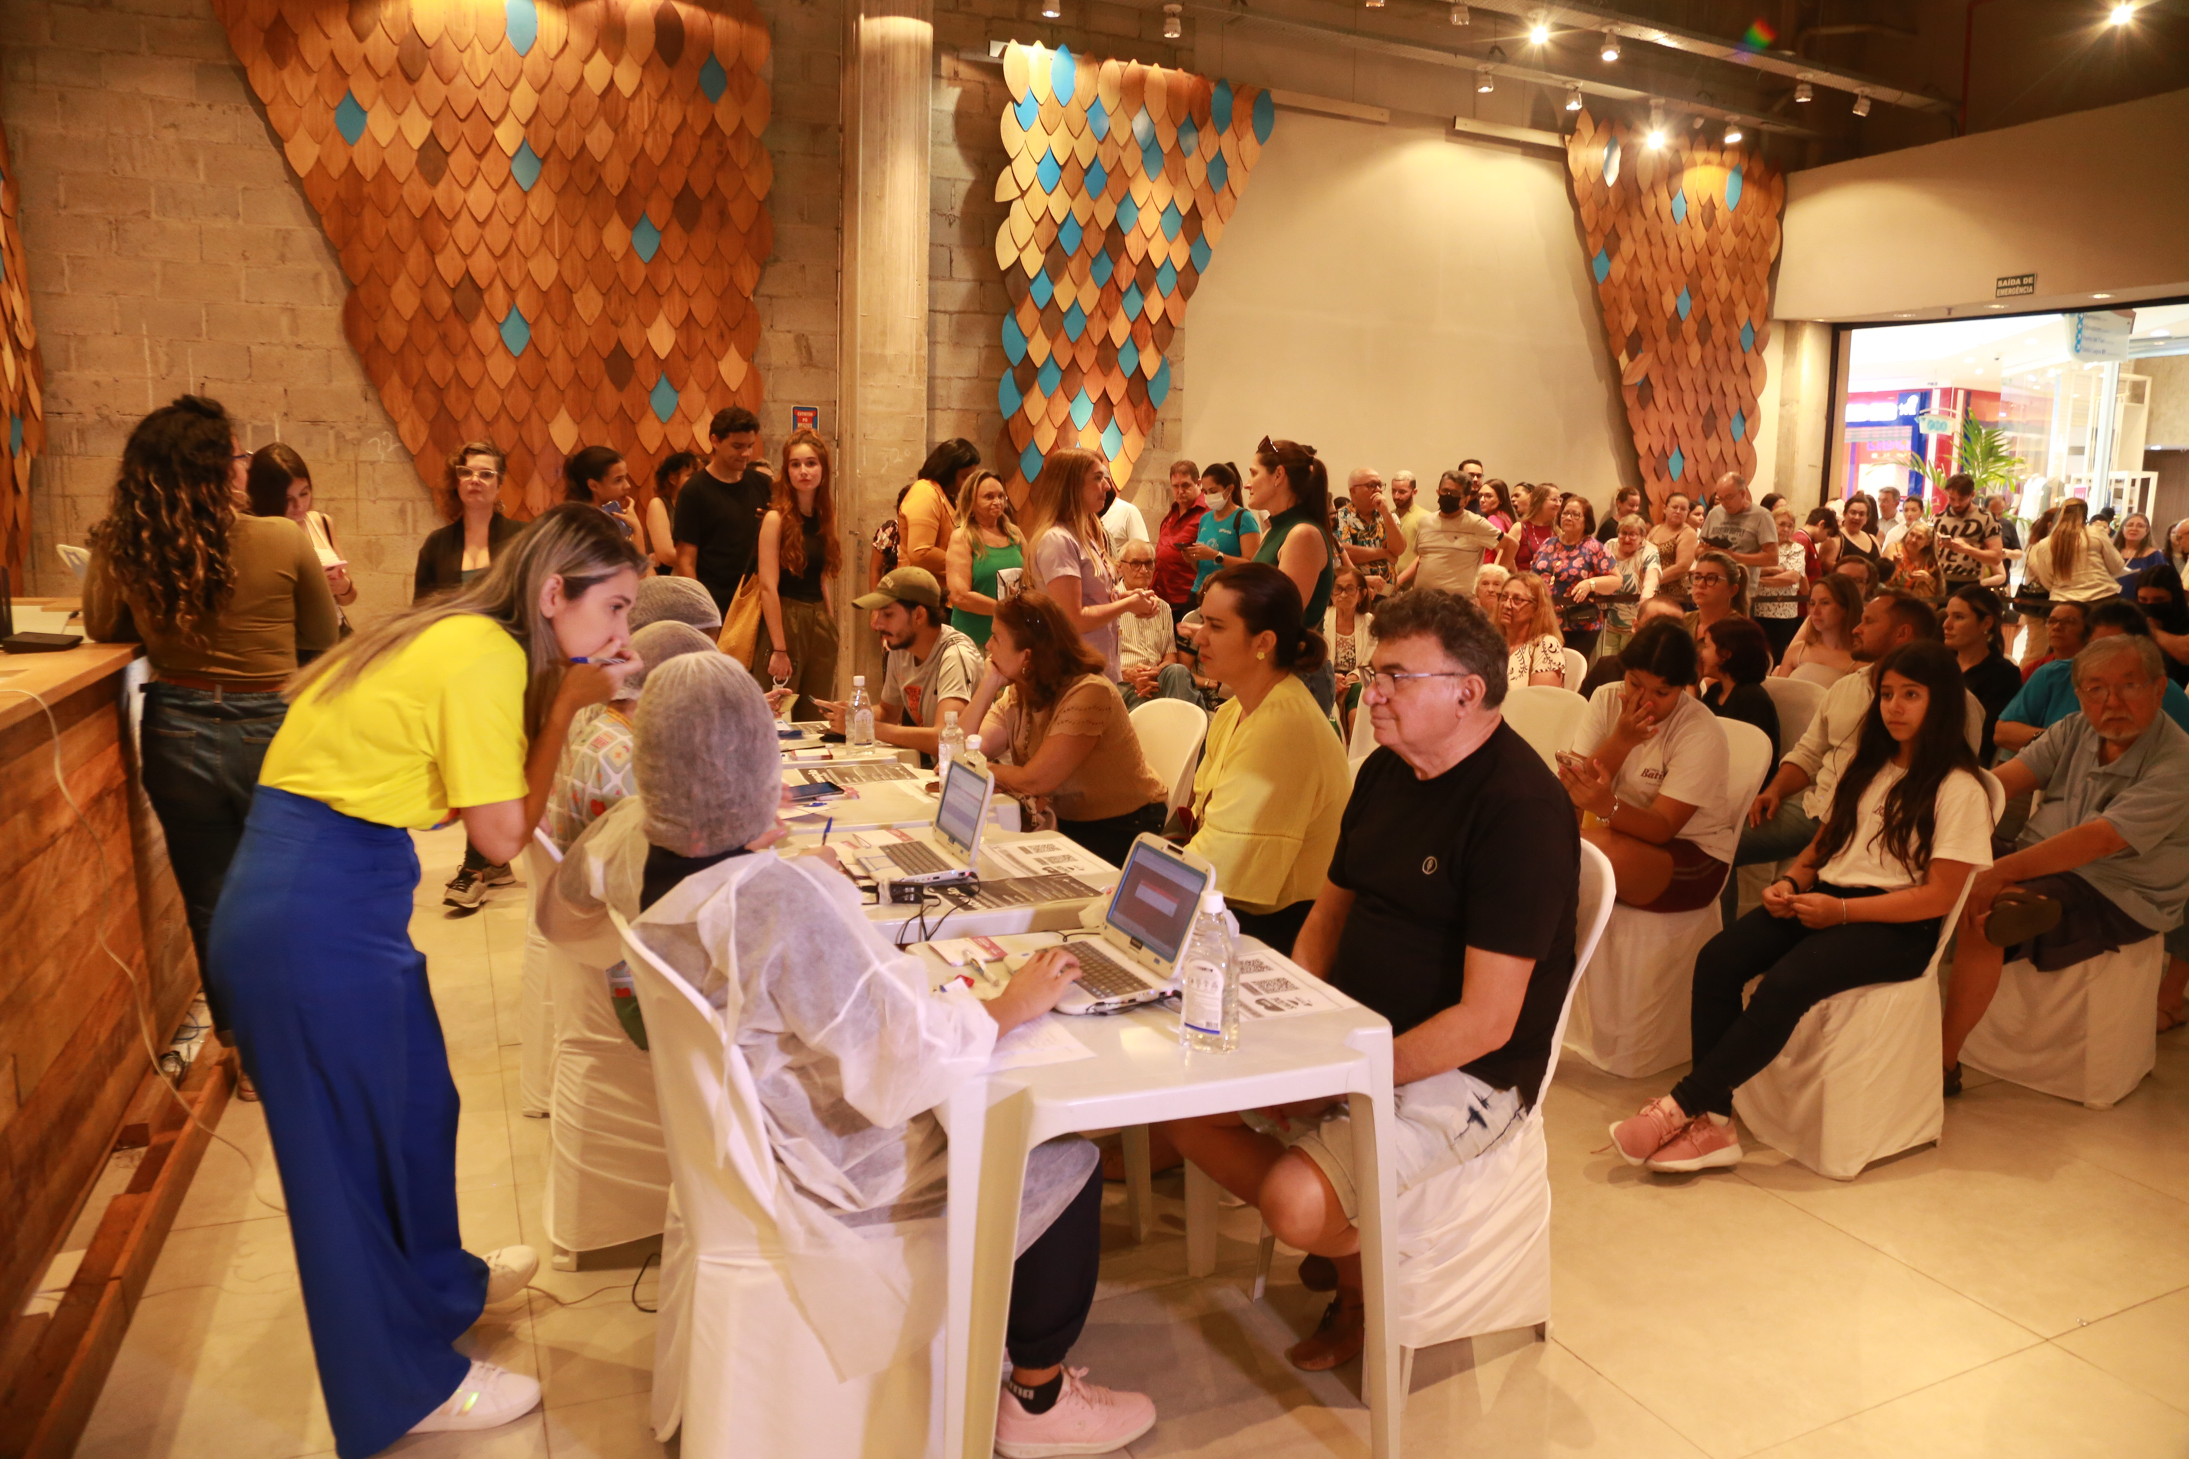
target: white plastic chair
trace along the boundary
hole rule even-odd
[[[2027,960],[2010,963],[2002,971],[1999,988],[1985,1016],[1966,1041],[1962,1057],[1967,1065],[2015,1084],[2102,1110],[2125,1098],[2156,1065],[2156,1036],[2153,1009],[2167,959],[2162,936],[2153,937],[2055,972],[2039,972]]]
[[[1564,661],[1564,686],[1568,691],[1578,692],[1585,681],[1588,667],[1586,658],[1577,650],[1567,646],[1563,649]]]
[[[1400,1347],[1400,1392],[1409,1390],[1414,1351],[1441,1343],[1530,1326],[1539,1338],[1548,1338],[1551,1296],[1550,1229],[1551,1200],[1543,1106],[1556,1071],[1563,1032],[1580,978],[1604,934],[1614,902],[1613,871],[1602,851],[1582,843],[1576,934],[1576,975],[1569,985],[1541,1084],[1519,1132],[1492,1151],[1399,1194],[1394,1232],[1399,1257],[1393,1296],[1394,1325]],[[1274,1257],[1275,1239],[1264,1226],[1252,1296],[1261,1298]],[[1210,1209],[1200,1214],[1213,1231],[1213,1182],[1207,1182]],[[1189,1203],[1189,1233],[1197,1217]]]
[[[942,1334],[926,1349],[867,1378],[838,1382],[827,1349],[806,1319],[781,1270],[784,1249],[768,1204],[754,1188],[776,1180],[761,1110],[724,1072],[725,1033],[719,1015],[617,920],[647,1027],[676,1196],[670,1243],[665,1244],[655,1358],[654,1437],[664,1442],[682,1428],[681,1452],[691,1459],[922,1459],[941,1450],[944,1364]],[[871,1240],[900,1242],[908,1265],[925,1280],[945,1281],[941,1221],[914,1237],[875,1234]]]
[[[1810,683],[1827,689],[1850,671],[1812,662],[1799,665],[1791,671],[1788,677],[1794,681]]]
[[[1688,1061],[1692,1054],[1690,1022],[1694,958],[1724,924],[1715,898],[1708,906],[1685,912],[1656,913],[1625,905],[1613,907],[1608,929],[1585,973],[1566,1036],[1567,1047],[1592,1065],[1623,1078],[1644,1078]],[[1724,793],[1745,806],[1772,760],[1769,737],[1743,721],[1715,720],[1728,741]]]
[[[556,1268],[574,1269],[577,1253],[620,1245],[664,1231],[670,1182],[651,1061],[628,1037],[615,1013],[605,971],[549,940],[543,957],[553,1009],[550,1154],[542,1211]],[[526,849],[527,871],[536,898],[546,894],[562,856],[542,829]]]
[[[1143,757],[1154,776],[1170,788],[1168,806],[1175,808],[1191,800],[1193,778],[1209,723],[1209,715],[1201,708],[1178,699],[1156,698],[1140,704],[1130,712],[1130,719],[1140,744]]]
[[[528,846],[524,859],[528,899],[525,942],[521,965],[518,1019],[520,1043],[519,1090],[521,1114],[526,1118],[543,1119],[550,1117],[553,1099],[554,1020],[552,963],[556,952],[540,926],[540,909],[549,881],[537,871],[533,846]]]
[[[1758,1138],[1826,1178],[1851,1181],[1872,1163],[1938,1139],[1943,1127],[1944,1104],[1938,1059],[1941,1034],[1939,971],[1969,888],[1964,884],[1922,975],[1910,981],[1861,986],[1823,1000],[1805,1014],[1782,1052],[1767,1068],[1734,1092],[1735,1111]],[[1994,822],[2003,813],[2006,795],[1995,777],[1983,772]]]
[[[66,544],[56,544],[56,551],[64,565],[69,571],[76,582],[80,584],[85,578],[88,568],[89,555],[87,549],[81,546]]]
[[[1810,681],[1787,677],[1767,677],[1762,683],[1777,712],[1780,728],[1778,753],[1781,757],[1792,749],[1820,709],[1824,696],[1824,688]]]
[[[1356,709],[1347,749],[1349,759],[1357,765],[1377,748],[1369,706],[1364,701]]]
[[[1545,685],[1523,685],[1509,689],[1500,707],[1504,720],[1556,771],[1556,751],[1569,747],[1576,726],[1587,709],[1589,701],[1571,689]]]

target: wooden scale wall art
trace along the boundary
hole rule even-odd
[[[25,560],[31,529],[29,477],[32,460],[44,445],[42,361],[30,310],[25,252],[19,224],[20,188],[4,134],[0,130],[0,428],[5,430],[4,452],[0,452],[0,567],[7,568],[12,593],[26,594]]]
[[[348,333],[425,480],[439,484],[447,456],[466,440],[492,438],[511,453],[504,507],[526,517],[559,499],[562,460],[581,445],[605,444],[624,452],[637,482],[670,450],[706,450],[707,421],[716,408],[760,405],[761,381],[751,362],[761,326],[751,295],[772,245],[770,160],[759,138],[769,118],[768,31],[747,0],[214,0],[216,10],[352,285],[343,316]]]
[[[1645,487],[1654,507],[1676,488],[1694,493],[1731,469],[1753,478],[1760,395],[1765,385],[1772,273],[1781,242],[1784,177],[1745,149],[1671,135],[1663,149],[1650,149],[1637,128],[1582,112],[1568,140],[1569,171],[1607,337],[1621,375],[1622,393]]]
[[[1008,164],[997,180],[995,199],[1011,203],[995,245],[1012,307],[1001,328],[1010,367],[998,385],[1004,426],[999,467],[1016,500],[1058,446],[1092,448],[1105,458],[1117,483],[1126,483],[1170,389],[1168,346],[1274,125],[1274,105],[1268,92],[1132,62],[1094,62],[1065,50],[1013,44],[1002,55],[1011,101],[1000,121]]]

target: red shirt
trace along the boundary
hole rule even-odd
[[[1197,541],[1199,524],[1207,509],[1198,501],[1184,513],[1174,504],[1159,522],[1152,588],[1159,598],[1174,606],[1192,601],[1199,564],[1184,554],[1183,548]]]

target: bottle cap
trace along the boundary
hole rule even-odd
[[[949,710],[944,712],[944,727],[956,727],[958,723],[958,710]]]
[[[1211,887],[1204,895],[1201,905],[1201,910],[1205,913],[1221,913],[1226,910],[1222,894],[1217,890]]]
[[[866,681],[864,675],[854,675],[853,682],[854,687],[864,687]]]

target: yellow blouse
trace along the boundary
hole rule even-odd
[[[1229,904],[1254,913],[1270,913],[1320,894],[1339,836],[1341,816],[1351,789],[1345,752],[1332,726],[1299,678],[1287,674],[1250,715],[1233,698],[1213,717],[1194,782],[1192,806],[1198,828],[1188,847],[1217,868],[1217,886]]]

